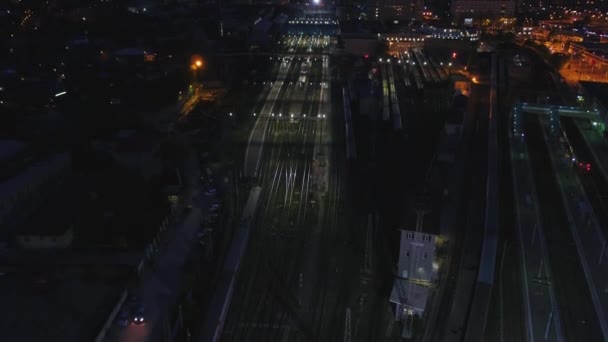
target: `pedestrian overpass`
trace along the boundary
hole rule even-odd
[[[519,102],[513,106],[512,114],[513,134],[518,135],[523,134],[523,120],[522,115],[525,113],[539,115],[546,115],[550,117],[552,131],[559,129],[559,116],[578,118],[581,119],[588,119],[594,122],[604,122],[604,121],[599,111],[587,109],[579,107],[551,105],[531,104]]]
[[[594,120],[599,121],[600,117],[599,112],[595,110],[591,110],[585,109],[579,107],[563,106],[549,105],[533,104],[523,103],[519,103],[515,105],[516,109],[518,106],[525,112],[533,114],[546,115],[550,115],[553,111],[557,111],[557,115],[561,116],[579,118]]]

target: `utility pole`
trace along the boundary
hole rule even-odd
[[[351,342],[351,309],[347,307],[346,312],[345,322],[344,337],[344,342]]]
[[[368,222],[366,234],[365,254],[364,257],[364,264],[362,272],[366,275],[371,275],[373,267],[373,241],[372,243],[373,235],[373,215],[369,213],[368,218]]]
[[[423,227],[423,223],[424,217],[426,214],[430,213],[430,200],[429,196],[425,194],[418,197],[415,210],[417,215],[417,218],[415,230],[417,232],[421,232]]]

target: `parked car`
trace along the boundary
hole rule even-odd
[[[118,313],[118,314],[115,321],[115,324],[120,327],[126,327],[129,323],[129,313],[128,309],[124,308]]]

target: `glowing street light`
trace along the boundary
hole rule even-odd
[[[204,63],[203,62],[203,58],[199,55],[193,55],[192,57],[191,55],[190,61],[191,65],[190,66],[192,70],[196,70],[202,68]]]

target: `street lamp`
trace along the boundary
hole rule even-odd
[[[197,71],[203,67],[203,61],[201,57],[197,55],[193,56],[192,56],[191,60],[191,64],[190,67],[192,71],[192,81],[194,85],[197,85]],[[196,91],[198,91],[198,86],[196,86]]]
[[[203,67],[203,61],[201,57],[199,56],[193,56],[191,59],[191,64],[190,68],[195,71]]]

